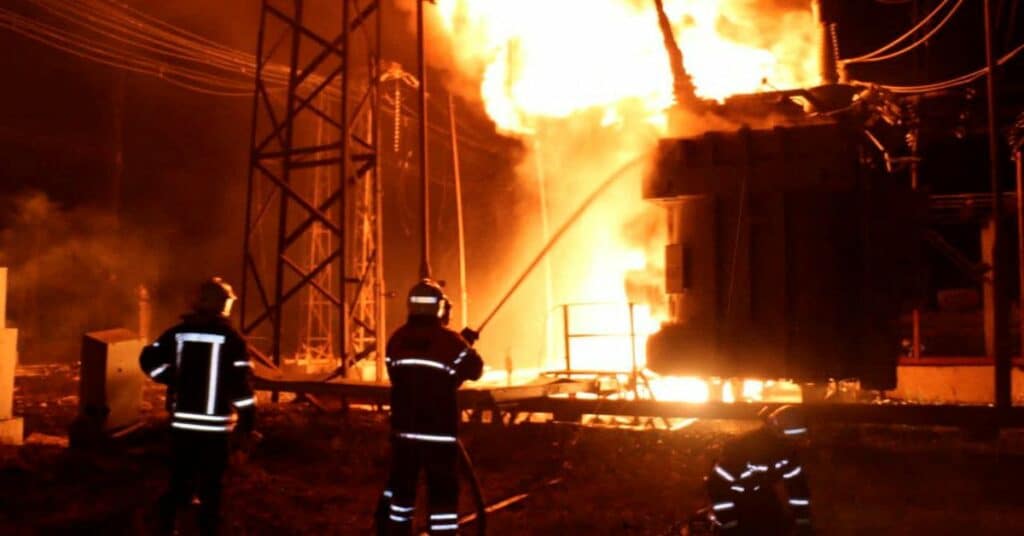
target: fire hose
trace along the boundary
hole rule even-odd
[[[544,246],[536,255],[509,289],[476,329],[474,334],[478,334],[484,329],[527,278],[571,227],[593,204],[600,197],[632,168],[645,160],[645,154],[627,162],[615,171],[590,194],[563,223]],[[462,442],[458,441],[461,465],[469,481],[477,511],[475,515],[468,516],[462,523],[475,521],[477,525],[477,533],[481,535],[486,534],[486,516],[488,509],[471,460]]]
[[[482,493],[482,490],[473,465],[467,450],[460,439],[457,443],[459,450],[461,465],[466,472],[466,476],[469,481],[474,500],[476,507],[475,519],[477,526],[477,534],[482,535],[486,534],[486,520],[487,506]],[[475,520],[470,517],[469,521]]]
[[[458,447],[460,466],[469,482],[475,505],[475,512],[462,517],[459,522],[460,525],[475,521],[477,526],[476,534],[481,535],[486,534],[486,516],[488,509],[472,462],[462,441],[458,439],[456,443]],[[386,508],[387,503],[378,504],[378,511],[375,517],[375,522],[377,534],[387,534]]]
[[[629,161],[614,172],[586,198],[576,210],[572,213],[527,266],[520,276],[486,317],[475,331],[468,328],[463,332],[471,335],[469,343],[475,342],[476,337],[488,324],[567,231],[593,203],[630,169],[644,160],[642,156]],[[470,483],[477,511],[474,517],[476,522],[478,534],[485,534],[487,507],[471,460],[463,444],[459,440],[460,463]],[[423,203],[422,207],[424,224],[422,229],[421,276],[430,277],[428,218],[429,205],[426,193],[426,180],[424,176]]]

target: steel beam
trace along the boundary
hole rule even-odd
[[[872,424],[893,425],[944,426],[972,428],[983,425],[1011,427],[1024,427],[1024,407],[1012,407],[998,414],[994,407],[975,405],[920,405],[834,403],[830,404],[805,404],[801,406],[812,423]],[[741,420],[757,419],[759,411],[765,407],[772,409],[782,405],[777,403],[723,403],[719,402],[695,403],[622,400],[590,400],[563,398],[528,399],[505,408],[521,412],[578,415],[590,414],[647,417]]]

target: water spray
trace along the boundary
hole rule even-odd
[[[627,171],[646,160],[647,155],[642,155],[627,162],[615,171],[588,196],[562,224],[528,265],[519,277],[480,324],[474,332],[479,333],[487,326],[497,313],[505,304],[563,236],[595,202],[599,198],[614,184],[626,175]]]

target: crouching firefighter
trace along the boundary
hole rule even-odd
[[[749,534],[765,535],[788,534],[811,534],[810,498],[806,475],[798,454],[798,446],[807,437],[807,426],[799,409],[793,406],[783,406],[771,413],[763,412],[764,426],[735,438],[725,444],[720,458],[706,477],[707,489],[712,504],[706,516],[721,533],[730,535]]]
[[[177,510],[189,502],[196,492],[200,501],[199,523],[201,534],[217,534],[223,475],[228,465],[232,432],[236,430],[245,437],[253,430],[255,398],[250,383],[251,364],[244,339],[230,325],[228,320],[236,297],[229,285],[219,278],[212,278],[201,285],[191,312],[183,316],[182,322],[163,333],[156,341],[144,349],[140,358],[141,368],[155,381],[167,385],[169,410],[171,418],[171,474],[169,488],[159,501],[161,529],[168,533],[174,532]]]
[[[379,534],[411,535],[417,486],[421,470],[427,474],[430,534],[456,534],[458,527],[458,472],[459,448],[457,434],[460,416],[456,398],[457,389],[464,381],[480,379],[484,363],[471,345],[476,339],[476,333],[466,328],[461,335],[448,328],[451,302],[436,282],[425,278],[412,288],[408,296],[408,320],[391,337],[387,344],[386,363],[392,386],[391,392],[392,466],[387,486],[379,503],[376,519]]]

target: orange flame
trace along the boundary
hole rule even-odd
[[[481,77],[481,92],[489,115],[505,132],[532,133],[537,118],[566,118],[589,108],[601,108],[614,120],[618,103],[628,99],[643,102],[642,112],[656,122],[673,101],[672,78],[653,0],[437,0],[443,26],[452,38],[458,64]],[[808,86],[818,83],[817,60],[818,35],[809,0],[806,10],[760,12],[752,0],[665,0],[665,10],[684,56],[684,64],[701,97],[719,100],[733,94],[769,89]]]
[[[537,187],[533,173],[546,177],[549,217],[555,222],[622,163],[650,152],[659,136],[665,135],[666,111],[674,103],[673,79],[653,0],[436,0],[440,22],[450,39],[458,67],[476,81],[487,112],[501,132],[531,138],[536,166],[522,166],[525,187]],[[732,94],[817,85],[818,32],[809,1],[804,9],[764,8],[765,2],[750,0],[664,0],[664,7],[699,98],[721,100]],[[617,190],[592,209],[552,256],[557,276],[558,303],[626,301],[626,275],[650,270],[660,282],[662,229],[653,229],[644,236],[609,230],[635,224],[638,218],[663,218],[657,208],[640,200],[640,171],[629,177],[629,191]],[[637,333],[631,347],[626,306],[574,311],[570,330],[596,336],[595,330],[620,337],[585,337],[571,340],[573,368],[591,370],[630,370],[634,358],[643,368],[645,339],[658,328],[659,307],[652,303],[636,307],[633,330]],[[698,378],[651,377],[649,390],[660,399],[700,402],[712,397],[760,399],[763,385],[751,379],[738,393]],[[560,367],[562,360],[553,358],[549,343],[546,367]],[[693,124],[694,135],[703,125]]]

